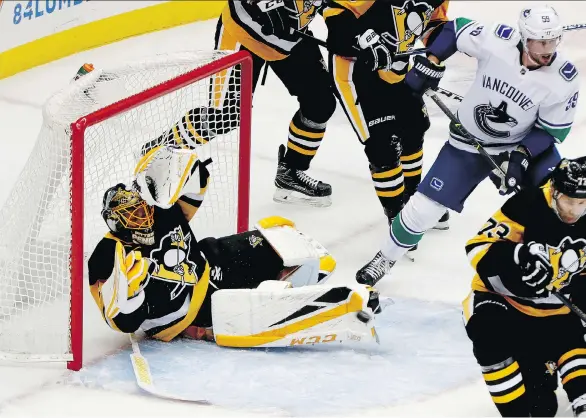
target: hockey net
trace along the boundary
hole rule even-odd
[[[164,134],[191,109],[210,105],[210,84],[225,86],[230,82],[235,93],[229,106],[229,119],[239,121],[235,129],[218,136],[201,147],[197,154],[213,159],[209,167],[211,179],[204,202],[192,222],[192,227],[197,238],[226,235],[247,229],[250,150],[251,60],[247,52],[209,51],[157,56],[143,61],[91,72],[71,84],[48,100],[43,109],[43,124],[35,146],[19,178],[0,212],[0,360],[33,361],[67,361],[69,369],[78,370],[82,363],[83,294],[90,300],[87,282],[87,261],[97,243],[107,231],[101,212],[103,195],[106,189],[120,182],[129,184],[143,144]]]

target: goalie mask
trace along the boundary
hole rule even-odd
[[[127,242],[132,242],[143,245],[154,245],[154,233],[153,229],[154,221],[154,208],[148,205],[135,190],[128,190],[122,182],[106,190],[103,200],[102,216],[111,232],[117,237]]]
[[[575,224],[586,212],[586,157],[574,159],[563,159],[554,170],[552,174],[552,186],[553,190],[552,197],[552,207],[555,212],[562,221],[569,224]]]

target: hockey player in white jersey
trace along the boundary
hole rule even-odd
[[[578,71],[575,66],[556,49],[562,38],[563,29],[557,12],[548,5],[523,10],[520,15],[517,30],[505,24],[486,25],[469,19],[459,18],[445,23],[441,31],[428,48],[428,56],[416,56],[413,67],[406,77],[406,83],[419,93],[432,85],[431,78],[436,76],[427,70],[429,62],[439,66],[458,50],[478,60],[475,80],[458,109],[458,117],[465,130],[476,138],[501,166],[505,174],[504,178],[496,177],[491,165],[476,149],[470,140],[453,123],[450,127],[450,136],[416,192],[392,223],[390,237],[373,259],[357,272],[356,278],[359,283],[372,285],[381,279],[401,256],[420,241],[426,231],[434,226],[447,208],[460,213],[467,198],[480,182],[490,175],[503,195],[512,193],[517,185],[536,185],[542,183],[561,158],[554,144],[564,142],[571,128],[579,95]]]

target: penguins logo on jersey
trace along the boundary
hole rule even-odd
[[[425,2],[417,2],[414,0],[407,0],[402,7],[392,6],[395,28],[396,37],[386,32],[382,34],[386,41],[396,47],[397,51],[406,51],[424,32],[432,16],[434,8]]]
[[[480,130],[487,135],[496,138],[506,138],[510,136],[510,130],[497,130],[500,125],[505,129],[507,125],[509,127],[514,127],[518,124],[517,120],[507,113],[507,108],[508,106],[506,101],[502,101],[498,107],[495,107],[491,104],[485,105],[487,104],[477,105],[474,109],[474,118],[477,125]]]
[[[547,250],[553,270],[553,275],[554,279],[552,283],[555,289],[559,289],[569,284],[573,276],[581,273],[585,270],[586,264],[586,239],[581,239],[573,240],[569,237],[565,237],[558,246],[553,246],[547,245]]]
[[[314,4],[314,0],[293,0],[294,10],[292,10],[295,18],[297,18],[298,25],[297,30],[300,30],[306,27],[312,21],[316,14],[317,8]]]
[[[153,278],[169,282],[177,282],[176,286],[171,293],[171,300],[175,299],[188,286],[192,286],[196,284],[198,279],[196,275],[196,264],[190,260],[191,244],[191,233],[184,235],[181,227],[179,225],[161,239],[159,247],[150,253],[150,258],[156,262],[156,267],[152,275]]]

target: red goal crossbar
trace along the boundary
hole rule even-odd
[[[83,117],[71,124],[71,182],[70,186],[71,196],[71,237],[70,260],[71,289],[70,324],[72,360],[67,363],[68,369],[78,371],[83,365],[83,282],[84,260],[84,140],[86,129],[121,113],[128,111],[146,103],[237,65],[241,65],[240,88],[240,129],[237,213],[237,232],[248,231],[249,221],[250,168],[250,151],[252,96],[252,58],[247,51],[239,51],[221,58],[148,89],[98,110]]]

